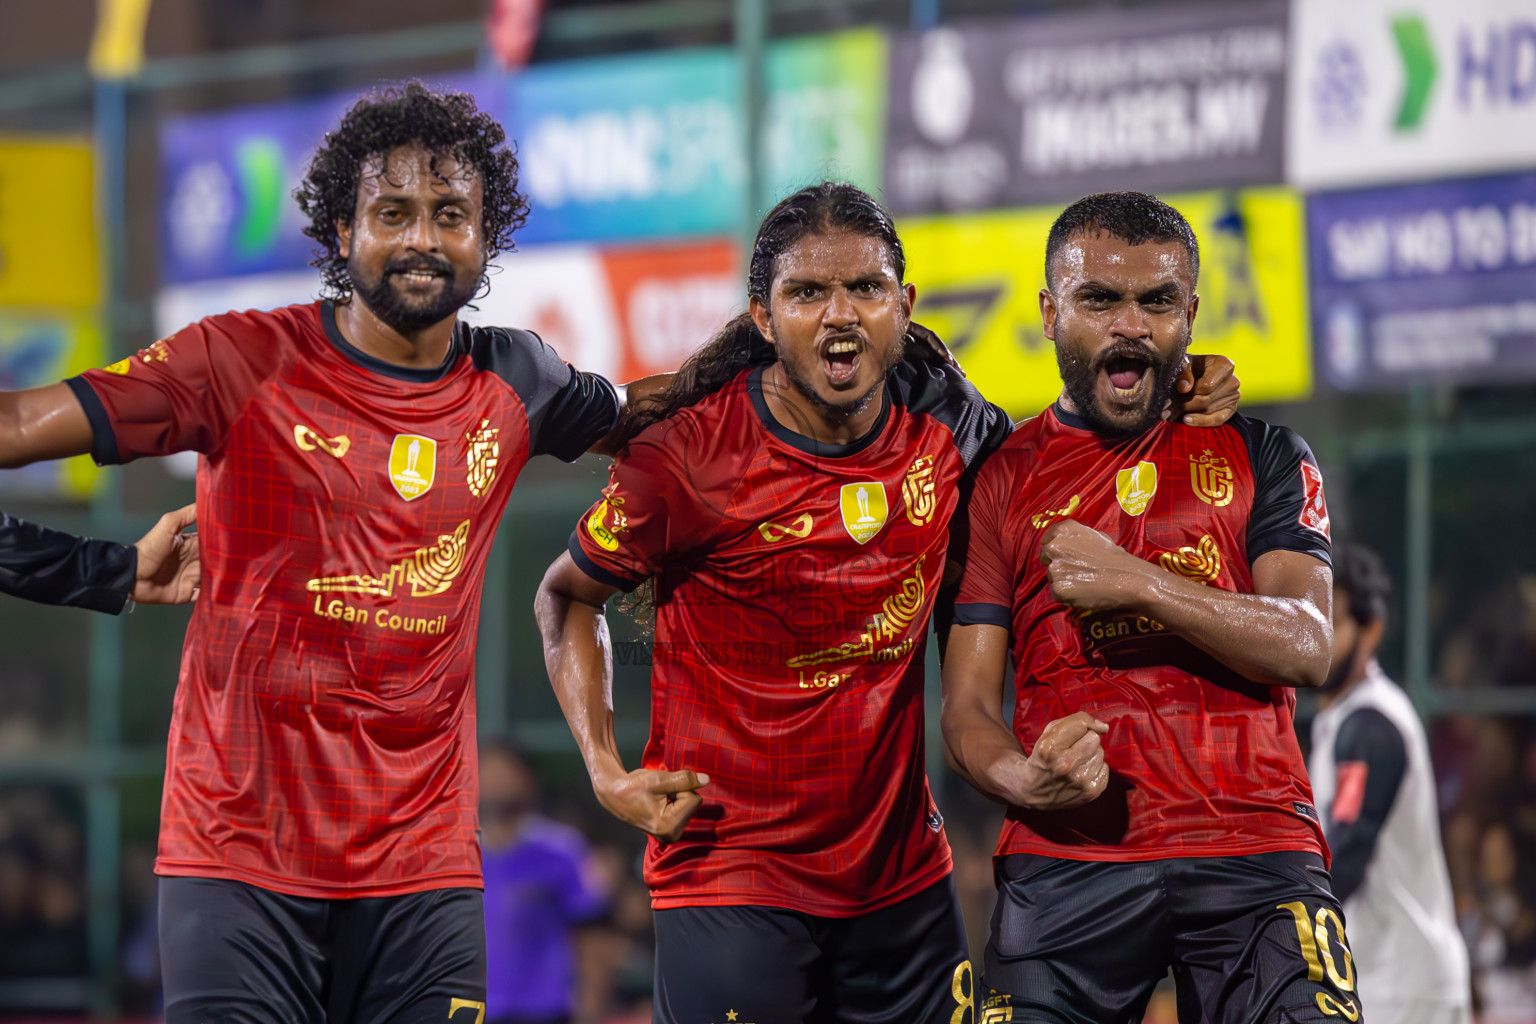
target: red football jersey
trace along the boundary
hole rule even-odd
[[[1078,615],[1053,599],[1038,550],[1044,529],[1057,519],[1072,518],[1107,535],[1121,547],[1174,573],[1232,592],[1252,593],[1251,564],[1267,551],[1285,549],[1331,561],[1321,477],[1306,444],[1292,431],[1238,416],[1219,429],[1199,429],[1164,422],[1128,440],[1103,440],[1078,418],[1055,407],[1022,425],[980,471],[969,507],[969,542],[954,621],[1010,628],[1016,690],[1014,732],[1028,751],[1050,721],[1083,709],[1110,725],[1102,744],[1112,777],[1104,794],[1083,807],[1054,813],[1009,809],[997,854],[1022,852],[1074,859],[1125,861],[1292,850],[1325,852],[1293,723],[1295,691],[1252,683],[1150,619],[1122,611]]]
[[[857,915],[906,898],[949,874],[951,857],[924,773],[923,689],[925,634],[947,554],[948,524],[969,466],[1007,437],[1010,421],[953,371],[904,361],[888,376],[885,408],[867,436],[846,446],[821,445],[780,425],[761,394],[761,369],[746,371],[720,392],[645,430],[614,464],[608,488],[572,534],[571,555],[592,578],[626,589],[654,577],[657,589],[651,725],[643,766],[707,773],[704,804],[677,843],[649,845],[644,872],[657,908],[706,905],[773,905],[821,916]]]
[[[618,401],[606,380],[575,372],[530,333],[460,326],[443,366],[419,371],[383,364],[345,342],[329,303],[208,318],[112,366],[69,381],[94,426],[96,461],[113,463],[189,449],[200,451],[197,491],[202,583],[187,635],[170,732],[157,868],[162,875],[226,878],[308,897],[380,896],[441,887],[479,885],[473,657],[485,560],[514,480],[531,453],[575,458],[614,423]]]

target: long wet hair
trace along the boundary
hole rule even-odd
[[[779,257],[806,236],[844,230],[880,240],[888,249],[898,280],[904,280],[905,254],[890,214],[868,193],[848,182],[824,181],[795,192],[776,205],[761,222],[753,246],[747,280],[749,298],[768,306]],[[729,320],[713,338],[683,363],[666,389],[650,400],[627,406],[616,431],[620,448],[653,423],[667,418],[717,392],[749,367],[772,364],[778,358],[774,346],[762,336],[748,311]]]

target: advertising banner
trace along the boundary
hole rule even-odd
[[[306,172],[312,153],[361,93],[350,92],[311,99],[169,118],[161,124],[161,282],[172,284],[304,268],[313,256],[314,243],[301,233],[306,221],[292,195]],[[460,75],[432,81],[432,85],[472,92],[481,108],[499,117],[501,90],[483,79]]]
[[[1286,54],[1286,9],[1283,0],[1262,0],[1244,5],[1148,7],[940,29],[897,39],[891,45],[885,195],[900,215],[970,210],[1063,200],[1106,189],[1180,190],[1282,181]]]
[[[49,385],[104,363],[105,352],[98,320],[93,312],[57,313],[29,312],[0,308],[0,390],[17,390]],[[0,495],[12,497],[82,499],[90,497],[99,473],[88,455],[59,461],[0,471]]]
[[[1295,0],[1293,11],[1289,173],[1292,181],[1304,188],[1349,186],[1516,169],[1536,164],[1536,5],[1526,0],[1351,0]]]
[[[1047,233],[1060,208],[1047,207],[901,222],[900,228],[908,257],[908,278],[919,292],[913,318],[944,336],[980,392],[1019,418],[1037,413],[1057,397],[1061,388],[1053,343],[1043,336],[1038,296],[1045,284],[1044,255]],[[1236,361],[1246,402],[1272,402],[1305,398],[1312,390],[1307,328],[1302,199],[1287,189],[1275,187],[1232,192],[1216,191],[1166,196],[1192,223],[1201,246],[1200,304],[1193,332],[1192,352],[1222,352]]]
[[[1536,172],[1486,178],[1314,195],[1307,202],[1314,327],[1319,362],[1329,383],[1344,389],[1373,389],[1430,381],[1439,384],[1536,380]]]
[[[101,296],[96,238],[92,151],[89,143],[36,137],[0,135],[0,306],[15,306],[84,309],[96,306]]]

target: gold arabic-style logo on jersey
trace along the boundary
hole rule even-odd
[[[862,545],[879,533],[885,524],[888,516],[888,508],[883,484],[877,481],[864,481],[843,485],[840,491],[840,506],[843,524],[850,537]]]
[[[934,473],[935,458],[931,455],[922,455],[912,463],[903,482],[902,491],[907,519],[916,527],[926,526],[933,518],[936,508]]]
[[[1080,495],[1073,494],[1067,505],[1061,509],[1055,510],[1046,510],[1031,517],[1031,524],[1036,529],[1043,529],[1056,520],[1070,517],[1078,508],[1081,502]]]
[[[341,434],[328,439],[307,425],[295,424],[293,430],[294,440],[297,447],[304,451],[322,450],[338,459],[343,458],[350,449],[351,441],[347,435]]]
[[[789,658],[785,663],[788,668],[805,668],[817,665],[868,659],[885,662],[899,660],[914,648],[914,639],[908,637],[891,646],[892,642],[905,633],[923,607],[927,589],[921,570],[926,556],[918,558],[912,574],[900,582],[898,590],[884,599],[880,611],[874,614],[857,640]]]
[[[496,468],[499,462],[499,428],[489,427],[489,418],[483,418],[477,428],[471,429],[466,435],[467,447],[467,483],[472,496],[481,497],[489,488],[494,480]]]
[[[1144,513],[1156,492],[1158,480],[1157,467],[1153,463],[1146,461],[1139,461],[1135,467],[1118,471],[1116,477],[1117,495],[1119,503],[1124,511],[1131,516],[1139,516]]]
[[[418,435],[401,434],[394,438],[389,458],[389,472],[391,481],[398,494],[406,501],[414,500],[427,492],[432,486],[435,480],[437,442],[430,438]]]
[[[1211,449],[1205,449],[1201,455],[1191,455],[1189,462],[1192,487],[1196,496],[1206,503],[1219,507],[1227,506],[1233,499],[1235,492],[1234,475],[1226,458],[1215,455]]]
[[[318,593],[332,592],[357,593],[393,597],[396,587],[409,584],[412,597],[425,597],[440,594],[448,590],[463,567],[471,521],[465,520],[456,527],[453,533],[440,535],[435,543],[412,552],[381,576],[361,574],[319,578],[308,581],[307,590]]]
[[[1167,571],[1194,580],[1203,584],[1215,581],[1220,574],[1222,566],[1222,557],[1211,535],[1206,534],[1193,546],[1182,546],[1175,552],[1163,552],[1158,557],[1158,564]]]
[[[757,528],[760,535],[769,543],[776,543],[790,538],[802,539],[810,534],[814,523],[813,517],[808,513],[802,513],[787,526],[770,520],[758,524]]]
[[[170,353],[167,339],[162,338],[156,341],[139,353],[141,360],[146,364],[153,362],[165,363],[169,361]]]

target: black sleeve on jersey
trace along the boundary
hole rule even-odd
[[[497,374],[517,392],[527,412],[530,432],[530,455],[549,454],[568,462],[575,460],[611,430],[617,421],[619,406],[615,387],[600,375],[579,371],[568,365],[533,332],[503,328],[475,328],[471,335],[471,355],[477,368]]]
[[[987,402],[969,381],[948,364],[903,359],[891,373],[897,399],[912,413],[930,416],[949,428],[964,465],[972,473],[978,468],[986,456],[1003,444],[1013,429],[1012,421],[1004,410]]]
[[[568,550],[574,562],[581,571],[597,582],[614,587],[625,593],[630,593],[640,586],[643,580],[631,580],[613,573],[597,564],[590,558],[582,547],[575,529],[568,538]]]
[[[1406,747],[1400,732],[1384,714],[1372,708],[1362,708],[1351,713],[1342,723],[1334,744],[1335,765],[1363,761],[1367,767],[1364,797],[1358,817],[1349,823],[1327,822],[1327,837],[1332,853],[1331,873],[1334,895],[1342,902],[1357,890],[1374,853],[1379,835],[1400,789],[1407,767]]]
[[[1291,429],[1248,418],[1239,414],[1228,422],[1245,437],[1255,480],[1255,495],[1247,533],[1247,555],[1250,566],[1262,555],[1272,550],[1288,550],[1310,555],[1331,566],[1331,546],[1328,539],[1316,531],[1301,525],[1300,519],[1304,503],[1303,481],[1299,464],[1304,461],[1316,466],[1316,460],[1306,442]]]
[[[135,581],[138,551],[131,546],[78,537],[32,524],[0,512],[0,592],[44,604],[73,606],[115,614],[122,612]]]
[[[93,437],[91,455],[97,465],[121,465],[122,461],[110,420],[103,403],[95,391],[82,376],[68,378],[65,382],[82,406],[92,430]]]

